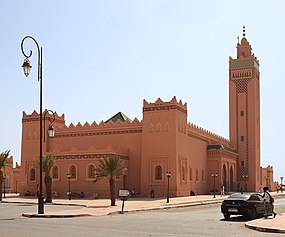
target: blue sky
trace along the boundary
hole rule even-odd
[[[43,65],[44,107],[65,115],[67,124],[73,124],[105,120],[120,110],[133,120],[136,116],[141,121],[143,99],[153,103],[158,97],[167,102],[174,96],[188,104],[188,121],[222,136],[228,138],[228,60],[229,56],[236,57],[237,36],[242,36],[242,25],[246,26],[247,38],[252,45],[253,51],[260,61],[261,81],[261,166],[274,165],[274,177],[278,182],[281,176],[285,176],[282,148],[285,144],[283,137],[284,131],[284,81],[285,29],[283,24],[285,20],[285,2],[281,0],[266,1],[262,0],[241,1],[216,0],[114,0],[58,1],[12,0],[2,2],[0,12],[1,58],[0,56],[1,74],[0,78],[1,86],[0,101],[1,115],[0,132],[0,151],[10,149],[15,161],[20,161],[21,137],[21,122],[22,112],[30,113],[34,110],[39,111],[39,86],[36,69],[37,59],[34,45],[26,40],[25,48],[35,51],[31,61],[33,66],[31,74],[27,79],[23,74],[21,66],[24,58],[20,48],[21,41],[25,35],[32,35],[43,48]]]

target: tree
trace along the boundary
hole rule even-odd
[[[52,202],[52,178],[50,174],[52,168],[54,164],[54,158],[53,154],[47,154],[42,157],[42,168],[45,176],[44,177],[44,181],[46,189],[46,198],[45,202],[50,203]],[[38,162],[39,164],[39,160],[38,158]]]
[[[116,177],[123,175],[126,171],[128,169],[124,166],[124,162],[119,158],[120,157],[115,155],[111,155],[106,158],[102,159],[99,160],[99,165],[97,169],[96,168],[95,182],[100,179],[104,177],[108,178],[110,187],[110,192],[111,206],[115,206],[116,198],[116,190],[115,181]]]
[[[10,150],[7,150],[3,152],[0,155],[0,201],[2,201],[2,191],[3,175],[4,175],[3,170],[4,170],[6,166],[10,166],[11,165],[8,159],[10,152]]]

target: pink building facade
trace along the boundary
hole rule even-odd
[[[142,196],[148,196],[152,184],[155,188],[155,195],[159,197],[165,196],[167,189],[167,182],[166,171],[171,171],[170,186],[170,196],[184,196],[189,195],[191,191],[198,194],[207,193],[214,189],[212,173],[219,174],[215,181],[216,190],[222,184],[226,186],[226,190],[233,191],[236,186],[236,160],[239,154],[229,146],[229,140],[187,122],[187,105],[173,97],[171,101],[165,102],[158,98],[153,104],[143,100],[143,117],[142,121],[135,119],[131,121],[120,113],[115,116],[107,122],[89,124],[65,125],[64,115],[59,116],[55,113],[55,120],[53,124],[56,130],[55,137],[51,138],[45,133],[44,153],[52,153],[55,157],[55,164],[52,170],[53,190],[60,194],[65,195],[68,190],[68,183],[67,174],[72,172],[71,185],[72,191],[78,193],[82,191],[89,197],[95,192],[104,197],[109,195],[109,188],[107,180],[103,180],[94,183],[94,172],[98,164],[98,160],[113,154],[123,159],[128,170],[124,177],[117,177],[117,189],[134,189]],[[28,190],[34,192],[39,179],[38,168],[34,160],[38,156],[39,138],[38,124],[40,115],[34,111],[30,116],[23,112],[23,118],[21,184],[21,192],[23,193]],[[46,124],[48,127],[48,117]]]

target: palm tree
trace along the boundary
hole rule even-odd
[[[3,171],[1,170],[4,170],[6,166],[10,166],[10,161],[9,163],[8,159],[10,152],[10,150],[7,150],[3,152],[0,155],[0,201],[2,201],[2,189],[3,175]]]
[[[53,154],[47,154],[42,157],[42,166],[44,174],[45,174],[44,181],[46,189],[46,198],[45,202],[49,203],[52,202],[52,178],[50,174],[52,168],[54,164],[54,158]],[[39,159],[38,162],[39,164]]]
[[[105,177],[107,177],[109,181],[110,189],[111,206],[115,206],[116,196],[116,190],[115,181],[116,177],[123,175],[126,171],[128,169],[124,166],[124,162],[117,156],[115,155],[111,155],[106,158],[102,159],[99,160],[99,165],[97,169],[96,170],[95,182],[99,179]]]

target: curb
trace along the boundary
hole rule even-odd
[[[89,214],[24,214],[26,213],[22,214],[23,217],[32,218],[69,218],[78,217],[82,217],[93,216]]]
[[[68,203],[56,203],[50,202],[52,203],[44,203],[44,205],[58,205],[73,206],[85,207],[88,208],[89,206],[85,204]],[[7,201],[1,201],[0,203],[9,203],[24,204],[34,205],[38,205],[38,204],[34,202],[30,202],[26,201],[25,202],[19,201],[11,201],[13,202]]]
[[[120,214],[136,212],[153,211],[161,210],[165,210],[175,208],[180,208],[198,206],[214,204],[218,204],[222,202],[222,200],[213,200],[211,201],[206,201],[190,203],[184,203],[174,204],[170,204],[169,206],[151,207],[147,207],[143,209],[138,209],[122,211],[116,211],[107,213],[107,215]]]
[[[247,228],[262,232],[278,233],[285,233],[285,229],[281,229],[266,227],[262,227],[253,225],[246,223],[245,222],[245,227],[247,227]]]

